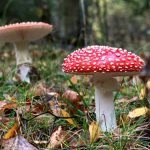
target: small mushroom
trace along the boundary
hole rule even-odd
[[[8,24],[10,25],[1,26],[0,29],[0,41],[3,42],[9,42],[14,44],[16,56],[16,63],[18,67],[18,74],[21,81],[25,81],[29,83],[30,83],[29,73],[31,73],[32,67],[32,59],[29,52],[28,47],[28,43],[32,41],[38,40],[38,39],[42,38],[48,34],[52,31],[52,25],[46,23],[40,22],[21,22],[23,23]]]
[[[79,49],[75,51],[69,55],[64,59],[63,68],[62,70],[67,73],[83,75],[92,75],[92,80],[94,84],[95,88],[95,97],[96,115],[96,119],[99,124],[100,124],[101,130],[105,132],[105,131],[110,132],[114,130],[117,126],[114,106],[113,95],[113,91],[118,89],[119,87],[118,83],[114,77],[119,76],[129,76],[138,74],[140,72],[144,65],[144,61],[138,56],[124,49],[105,46],[99,46],[95,45],[93,46],[89,46],[85,48]]]

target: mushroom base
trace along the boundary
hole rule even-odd
[[[22,64],[17,66],[17,71],[16,76],[15,76],[17,81],[21,81],[29,83],[34,83],[39,80],[40,80],[40,76],[37,70],[34,66],[31,66],[31,64],[29,64],[25,63],[27,64]]]

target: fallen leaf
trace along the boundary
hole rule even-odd
[[[64,98],[74,103],[74,104],[79,102],[80,100],[81,102],[81,99],[78,93],[74,91],[70,90],[66,90],[62,96]]]
[[[67,90],[63,93],[62,97],[66,104],[67,104],[67,108],[71,114],[73,114],[77,113],[77,110],[79,110],[83,111],[84,107],[82,102],[81,101],[81,96],[76,92],[72,90]],[[66,100],[68,101],[65,101]]]
[[[146,115],[149,119],[150,117],[150,109],[148,109]]]
[[[61,109],[59,105],[57,104],[55,104],[57,103],[53,101],[49,101],[50,108],[50,112],[51,112],[56,116],[61,116]]]
[[[129,112],[128,117],[133,118],[139,117],[147,114],[148,110],[148,108],[146,107],[140,107],[142,108],[137,108]]]
[[[89,126],[90,139],[90,143],[94,143],[100,136],[100,128],[99,123],[95,122],[94,120]]]
[[[75,75],[73,76],[72,76],[70,80],[73,84],[77,84],[78,80],[77,76]]]
[[[3,144],[3,150],[38,150],[38,149],[29,143],[24,137],[20,136],[16,136],[16,137],[8,139],[9,140],[3,140],[2,146]]]
[[[9,121],[11,120],[7,117],[4,117],[0,116],[0,122],[4,124],[4,123]]]
[[[54,92],[51,92],[47,94],[51,97],[49,99],[48,97],[48,101],[47,99],[50,110],[50,112],[57,116],[61,116],[61,110],[60,112],[61,107],[65,107],[67,105],[65,103],[61,103],[63,102],[58,100],[60,96],[58,93]]]
[[[128,99],[124,98],[116,100],[118,105],[120,103],[124,103],[128,104],[134,102],[138,100],[138,97],[136,96],[130,99]]]
[[[146,86],[149,90],[150,88],[150,79],[149,79],[146,84]]]
[[[60,109],[61,115],[63,117],[71,117],[69,113],[63,109]],[[66,118],[65,120],[72,125],[76,127],[77,125],[75,121],[71,118]]]
[[[49,90],[45,83],[41,81],[41,82],[36,83],[35,85],[31,87],[30,92],[35,96],[41,96],[46,95],[49,91]]]
[[[5,106],[6,104],[7,106],[7,102],[5,101],[0,101],[0,111],[3,111],[3,109]]]
[[[59,96],[59,94],[55,92],[48,92],[50,93],[45,94],[47,95],[35,96],[33,100],[29,99],[27,99],[26,104],[26,108],[25,106],[26,111],[30,112],[34,115],[38,115],[49,110],[50,108],[50,112],[57,116],[60,116],[60,112],[59,114],[57,113],[55,113],[55,109],[57,112],[57,108],[59,105],[57,104],[59,104],[58,100],[57,100]],[[54,109],[54,113],[53,111]]]
[[[50,141],[47,148],[51,148],[49,149],[54,148],[58,148],[60,145],[61,147],[61,145],[65,140],[66,133],[63,131],[61,126],[59,126],[57,130],[54,132],[53,133],[50,138]]]
[[[44,104],[39,104],[41,103],[37,104],[39,103],[32,105],[32,107],[31,112],[35,115],[36,115],[40,114],[44,112],[45,108]]]
[[[17,108],[17,103],[15,102],[10,102],[4,101],[0,101],[0,112],[4,112],[6,108],[7,109],[12,109]]]
[[[139,97],[140,100],[144,100],[147,96],[147,91],[145,86],[144,88],[142,88],[140,92]]]
[[[19,129],[19,124],[16,122],[11,129],[8,130],[6,134],[4,134],[3,139],[7,140],[17,135],[17,133]]]

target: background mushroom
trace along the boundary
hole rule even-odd
[[[112,77],[119,76],[135,75],[140,72],[144,64],[144,61],[138,56],[124,49],[105,46],[88,46],[88,47],[76,50],[65,58],[64,60],[63,67],[63,71],[67,73],[69,73],[83,75],[87,74],[92,75],[92,80],[95,86],[95,96],[96,116],[97,122],[100,124],[102,131],[106,131],[109,132],[114,130],[117,126],[114,107],[113,96],[113,92],[111,92],[115,90],[119,87],[117,82],[115,78]]]
[[[28,44],[30,41],[34,41],[39,39],[45,36],[51,32],[52,30],[52,25],[46,23],[40,22],[23,22],[21,23],[11,24],[3,26],[0,27],[0,41],[4,42],[8,42],[13,43],[15,47],[16,59],[16,63],[18,67],[18,74],[21,81],[25,81],[29,83],[30,83],[29,73],[32,74],[31,71],[36,69],[34,68],[33,70],[31,63],[32,65],[32,59],[29,52],[28,48]],[[38,72],[36,71],[34,75]]]

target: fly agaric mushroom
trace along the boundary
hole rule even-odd
[[[101,128],[101,130],[105,132],[105,131],[110,132],[114,130],[117,126],[114,107],[113,96],[113,91],[119,88],[119,86],[115,78],[113,77],[120,76],[135,75],[139,73],[144,65],[144,61],[138,56],[124,49],[105,46],[100,46],[94,45],[96,46],[89,46],[85,48],[79,49],[75,51],[69,55],[64,60],[63,67],[63,71],[67,73],[76,74],[83,75],[81,74],[88,75],[93,75],[92,80],[95,86],[95,97],[96,115],[96,119],[99,124],[100,124]]]
[[[48,23],[38,22],[23,22],[21,23],[11,24],[3,26],[0,27],[0,41],[14,43],[16,56],[16,63],[18,67],[19,76],[21,81],[25,81],[30,83],[29,74],[27,73],[31,73],[31,69],[32,59],[29,52],[28,48],[28,44],[30,41],[34,41],[39,39],[45,36],[51,32],[52,30],[52,25],[46,24]]]

